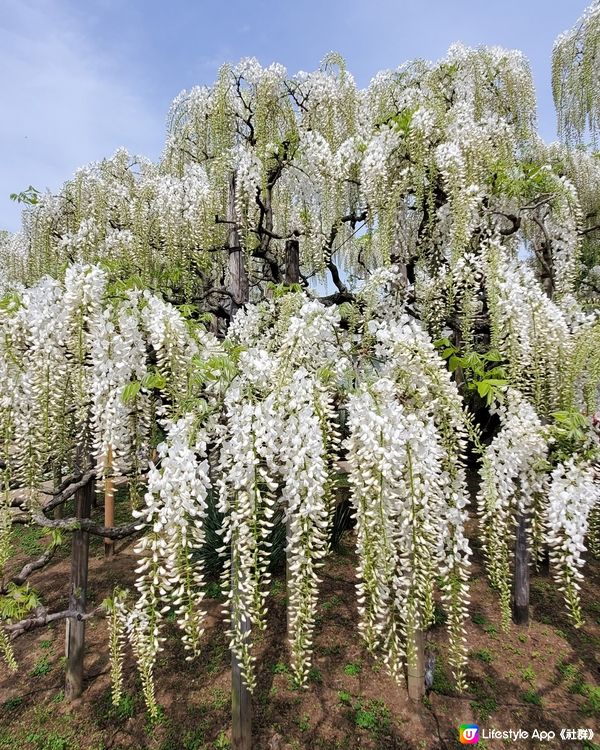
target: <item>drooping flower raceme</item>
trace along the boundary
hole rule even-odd
[[[406,320],[372,327],[379,341],[378,359],[383,361],[380,375],[372,375],[349,400],[350,436],[347,441],[353,502],[358,526],[358,596],[362,633],[370,649],[381,654],[391,673],[398,679],[406,662],[412,662],[417,631],[425,629],[433,622],[435,581],[441,575],[442,593],[449,607],[450,661],[459,687],[464,684],[465,653],[463,639],[468,597],[467,576],[470,551],[464,532],[467,496],[462,462],[465,426],[460,399],[428,337],[419,327]]]
[[[113,700],[118,704],[120,693],[123,634],[127,635],[133,647],[140,671],[146,704],[151,714],[156,711],[153,676],[154,661],[164,639],[160,632],[165,613],[172,610],[183,633],[182,641],[191,658],[199,653],[199,642],[203,632],[203,608],[204,576],[201,560],[193,554],[203,547],[205,536],[204,520],[210,483],[207,458],[206,433],[195,426],[193,414],[189,414],[172,425],[166,442],[158,447],[159,467],[152,464],[148,476],[148,490],[145,496],[145,507],[134,513],[148,529],[134,549],[141,559],[136,571],[138,575],[136,586],[138,598],[130,609],[119,591],[112,600],[111,628],[111,644],[113,687]]]
[[[481,485],[478,497],[478,507],[480,516],[487,573],[491,584],[499,593],[503,626],[507,627],[510,620],[510,554],[518,515],[524,515],[529,521],[528,533],[535,557],[539,552],[543,536],[543,528],[541,514],[545,489],[545,465],[548,449],[542,425],[532,406],[517,391],[509,391],[505,405],[500,408],[501,429],[483,454],[481,461]]]
[[[551,473],[547,505],[545,511],[545,522],[547,531],[545,539],[550,549],[550,559],[554,570],[553,574],[565,599],[568,612],[575,626],[579,627],[583,622],[579,597],[579,582],[584,578],[580,570],[584,563],[582,556],[586,548],[584,541],[589,528],[590,514],[600,501],[600,488],[592,466],[577,462],[577,457],[573,456],[568,462],[559,464]]]

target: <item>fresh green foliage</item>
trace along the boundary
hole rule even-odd
[[[535,690],[530,689],[521,694],[521,699],[526,703],[537,706],[542,706],[542,699],[539,694]]]
[[[360,663],[351,662],[345,665],[344,670],[344,674],[351,676],[357,676],[361,673],[362,667]]]
[[[36,205],[39,201],[40,191],[31,185],[29,185],[26,189],[18,193],[10,193],[10,200],[20,203],[31,205]]]
[[[484,663],[488,664],[492,663],[494,657],[492,653],[489,649],[484,648],[473,652],[473,656]]]
[[[549,461],[551,465],[567,461],[572,455],[579,455],[584,459],[590,461],[596,459],[599,451],[597,438],[593,434],[590,419],[576,409],[572,409],[552,413],[552,421],[547,428],[551,440]]]
[[[447,360],[449,370],[454,373],[460,368],[463,374],[467,391],[475,393],[489,406],[502,399],[503,392],[509,383],[503,363],[503,358],[497,351],[491,350],[483,354],[472,351],[460,357],[458,348],[448,339],[440,339],[435,342],[435,346],[439,349],[442,357]]]
[[[47,655],[43,655],[37,660],[32,669],[30,673],[32,677],[40,677],[45,676],[52,670],[52,666],[49,660]]]

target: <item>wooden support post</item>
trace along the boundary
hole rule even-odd
[[[85,621],[70,617],[66,622],[66,650],[67,666],[65,684],[65,698],[70,701],[81,696],[83,689],[83,675],[85,636]],[[89,533],[80,530],[73,532],[71,559],[71,573],[69,603],[69,609],[81,614],[85,614],[89,550]],[[94,490],[94,482],[90,481],[85,486],[78,490],[75,497],[77,518],[89,518]]]
[[[251,696],[242,679],[241,667],[233,651],[231,656],[232,678],[232,750],[252,750],[252,713]],[[248,632],[251,624],[246,620],[242,627],[243,632]],[[232,564],[232,583],[236,587],[234,571]]]
[[[300,279],[299,240],[297,239],[287,239],[285,247],[285,283],[289,285],[299,283]]]
[[[413,632],[415,648],[408,648],[407,682],[409,698],[414,701],[420,701],[425,694],[425,670],[424,647],[424,635],[423,630],[419,629]]]
[[[513,616],[515,624],[520,625],[528,625],[529,621],[530,576],[529,565],[529,553],[527,539],[527,519],[525,514],[520,513],[517,517],[517,528],[515,550],[515,563],[513,587]]]
[[[109,528],[114,526],[114,513],[115,509],[114,500],[114,486],[112,477],[113,455],[112,446],[109,446],[107,453],[106,460],[107,477],[105,481],[104,496],[104,523],[105,527]],[[113,556],[114,552],[114,541],[108,538],[104,538],[104,548],[105,558],[109,558]]]

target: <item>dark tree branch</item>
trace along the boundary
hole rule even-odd
[[[499,228],[499,233],[503,236],[509,236],[516,233],[520,229],[521,225],[521,217],[514,214],[509,214],[495,210],[491,212],[496,215],[501,216],[511,222],[511,227]]]
[[[43,492],[42,494],[53,494],[52,499],[45,503],[43,507],[44,512],[48,511],[57,506],[62,504],[72,497],[79,489],[95,478],[96,472],[92,469],[82,475],[73,476],[65,479],[53,493],[47,493]],[[16,499],[11,502],[11,507],[23,507],[25,501]]]
[[[348,295],[351,296],[347,287],[342,281],[337,267],[330,259],[327,264],[327,267],[331,274],[333,282],[337,288],[340,294]]]
[[[19,573],[11,578],[10,582],[17,586],[20,586],[24,584],[32,573],[45,567],[51,560],[55,553],[56,549],[56,545],[51,545],[42,556],[26,564]],[[7,594],[8,587],[0,588],[0,594]]]
[[[88,518],[83,518],[79,519],[74,517],[63,519],[49,519],[44,515],[39,513],[32,516],[31,520],[42,527],[70,531],[82,530],[90,534],[116,540],[122,539],[132,535],[144,528],[145,524],[136,521],[132,523],[115,527],[106,527],[96,523]]]
[[[79,620],[86,620],[95,616],[102,610],[102,606],[98,606],[93,611],[84,614],[69,610],[65,610],[60,612],[49,613],[44,609],[34,616],[6,626],[4,626],[4,630],[9,634],[11,639],[14,639],[30,630],[45,626],[49,623],[65,619],[72,618]]]

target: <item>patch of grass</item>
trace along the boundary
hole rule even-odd
[[[484,632],[491,636],[495,636],[498,632],[498,628],[493,624],[488,624],[483,627]]]
[[[580,694],[586,698],[586,702],[582,710],[583,713],[592,716],[600,716],[600,686],[595,686],[589,683],[582,683],[580,690]]]
[[[118,705],[112,705],[110,711],[111,714],[119,720],[123,721],[134,716],[135,710],[135,697],[127,692],[123,692]]]
[[[208,674],[213,675],[219,673],[223,667],[225,667],[228,661],[229,652],[225,639],[219,639],[213,643],[210,649],[210,655],[208,659],[207,670]]]
[[[147,720],[145,729],[148,734],[151,735],[156,731],[156,727],[163,724],[167,723],[167,716],[164,707],[158,703],[155,716],[147,716]]]
[[[288,666],[282,662],[278,662],[271,666],[271,672],[274,674],[288,674],[289,672]]]
[[[222,730],[219,735],[217,739],[214,741],[213,746],[215,750],[228,750],[231,748],[231,744],[224,731]]]
[[[493,655],[491,651],[487,648],[483,648],[473,652],[473,657],[489,665],[493,660]]]
[[[571,681],[575,679],[579,676],[579,669],[576,664],[560,662],[558,665],[559,672],[564,679],[568,681]]]
[[[537,676],[533,668],[529,666],[521,670],[520,674],[522,679],[532,685],[536,682]]]
[[[182,746],[183,750],[204,750],[205,746],[205,737],[203,729],[194,729],[194,732],[186,732],[183,738],[183,744]]]
[[[40,646],[41,648],[46,650],[52,648],[53,642],[54,641],[47,639],[43,639],[45,640],[40,641]]]
[[[31,744],[35,750],[75,750],[75,746],[68,738],[56,733],[32,732],[25,737],[25,741]]]
[[[447,620],[447,614],[443,608],[439,603],[436,603],[434,608],[433,625],[436,626],[441,626],[446,624]]]
[[[14,710],[18,708],[23,704],[24,700],[22,696],[14,696],[9,698],[2,703],[4,709],[10,710]]]
[[[44,548],[43,539],[47,534],[47,530],[38,526],[22,526],[19,528],[14,529],[13,533],[15,541],[15,547],[19,548],[25,553],[30,556],[38,555]]]
[[[454,695],[454,687],[448,675],[439,656],[436,660],[434,670],[432,686],[432,691],[441,695]]]
[[[315,667],[310,667],[308,675],[308,681],[315,684],[322,684],[323,680],[321,671]]]
[[[338,595],[334,595],[328,600],[324,602],[321,606],[322,609],[327,611],[341,604],[341,599]]]
[[[345,665],[344,670],[344,674],[351,676],[357,676],[361,673],[362,667],[360,663],[354,663],[352,662]]]
[[[191,731],[186,732],[182,741],[182,750],[205,750],[205,739],[206,729],[205,722],[201,722],[201,726]]]
[[[286,587],[284,583],[279,580],[277,580],[272,583],[271,588],[271,592],[273,595],[277,595],[285,593]]]
[[[308,714],[303,714],[300,718],[296,719],[296,723],[300,731],[303,732],[307,731],[310,727],[310,722]]]
[[[376,736],[379,736],[388,732],[390,727],[390,713],[388,707],[381,701],[371,700],[363,704],[360,701],[355,712],[354,721],[355,725],[363,729]]]
[[[483,696],[470,703],[471,707],[474,713],[480,721],[487,721],[490,717],[497,709],[497,702],[492,696]]]
[[[584,681],[578,666],[570,663],[559,663],[558,669],[561,676],[568,684],[568,691],[573,694],[581,694],[583,689]]]
[[[480,612],[477,612],[473,614],[471,618],[473,623],[480,625],[484,625],[487,621],[487,619],[484,614]]]
[[[210,691],[211,697],[211,706],[217,710],[221,710],[227,707],[231,699],[231,695],[221,688],[214,688]]]
[[[321,646],[317,646],[316,649],[320,654],[331,656],[340,654],[342,650],[341,644],[332,644],[334,645]]]
[[[521,633],[517,635],[518,639],[521,643],[526,643],[527,641],[527,637],[525,634]]]
[[[47,655],[44,655],[37,660],[30,672],[30,676],[35,677],[41,677],[46,675],[52,670],[52,666],[50,663]]]
[[[338,699],[340,703],[347,705],[351,705],[352,703],[352,698],[351,694],[346,691],[338,691]]]
[[[538,693],[534,690],[530,689],[521,694],[521,699],[526,703],[537,706],[542,706],[542,700]]]
[[[205,594],[207,598],[212,599],[221,600],[223,597],[221,589],[219,583],[213,581],[207,584],[205,590]]]

